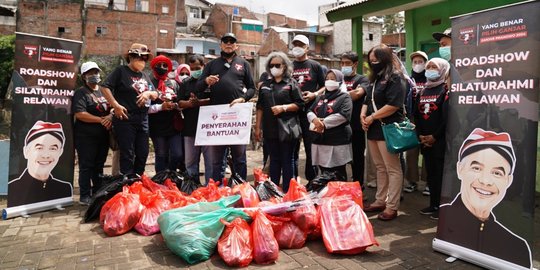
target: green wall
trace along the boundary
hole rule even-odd
[[[523,2],[523,0],[480,0],[450,0],[416,9],[407,11],[405,13],[407,56],[411,53],[418,50],[427,49],[426,53],[431,57],[438,57],[438,45],[432,36],[432,32],[442,32],[451,26],[451,17],[474,12],[495,7],[498,7],[514,3]],[[440,24],[436,25],[432,25],[432,21],[440,20]],[[407,57],[407,67],[410,71],[410,59]]]

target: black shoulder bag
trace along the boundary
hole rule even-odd
[[[302,133],[301,128],[299,124],[299,118],[297,114],[287,119],[283,117],[277,116],[278,129],[279,141],[283,142],[295,140],[299,139]],[[271,91],[272,99],[274,106],[277,105],[275,101],[274,94],[275,90],[273,84],[271,84]],[[291,90],[292,92],[292,87]]]

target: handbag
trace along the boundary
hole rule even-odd
[[[410,149],[416,148],[420,144],[415,130],[416,126],[406,117],[406,110],[407,109],[403,108],[405,117],[403,121],[399,122],[395,122],[386,124],[380,119],[382,130],[386,144],[388,152],[395,154],[403,152]],[[376,113],[378,110],[374,101],[374,93],[375,89],[376,81],[374,82],[372,93],[372,99],[371,99],[374,110]]]
[[[290,141],[299,139],[302,133],[301,128],[299,124],[299,120],[298,113],[292,117],[285,119],[282,117],[277,116],[278,130],[278,137],[280,142]],[[274,90],[272,85],[272,94],[271,92],[273,102],[275,107],[276,103],[274,97]]]

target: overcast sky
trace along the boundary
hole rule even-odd
[[[244,6],[254,12],[263,13],[273,12],[283,14],[296,19],[302,19],[308,21],[308,25],[314,25],[318,24],[318,6],[336,2],[336,0],[211,0],[208,2],[214,3],[218,2],[219,3]]]

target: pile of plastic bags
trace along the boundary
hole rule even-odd
[[[145,176],[139,177],[123,178],[120,183],[112,184],[101,193],[101,197],[94,199],[95,205],[87,213],[87,217],[92,217],[99,208],[99,219],[105,233],[109,236],[121,235],[133,229],[143,235],[150,235],[160,232],[170,250],[187,262],[192,264],[207,260],[217,251],[228,266],[242,267],[247,266],[253,261],[258,264],[270,264],[278,260],[279,250],[302,248],[309,239],[322,239],[328,252],[346,254],[359,254],[371,245],[378,244],[374,237],[372,226],[362,209],[362,192],[358,182],[339,182],[331,181],[317,193],[307,191],[306,187],[292,179],[286,195],[261,170],[254,170],[255,186],[238,177],[223,180],[223,185],[212,180],[203,188],[196,180],[180,176],[172,172],[165,172],[150,179]]]

